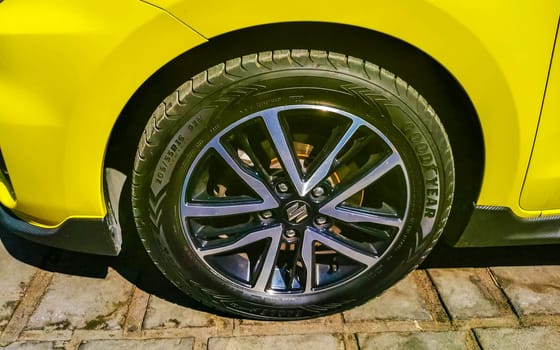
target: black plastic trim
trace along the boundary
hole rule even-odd
[[[113,221],[111,214],[102,219],[68,219],[59,226],[55,228],[41,228],[28,223],[14,216],[4,207],[0,205],[0,229],[31,241],[50,246],[63,249],[86,253],[115,256],[119,254],[121,248],[120,243],[115,238],[120,236],[120,227]]]
[[[560,217],[543,217],[527,219],[521,218],[512,213],[509,208],[502,207],[480,206],[475,208],[474,212],[465,230],[455,245],[457,247],[478,247],[501,246],[533,245],[548,244],[556,244],[560,243]]]
[[[7,188],[9,193],[13,200],[17,199],[16,198],[13,186],[10,179],[6,163],[5,162],[2,152],[1,148],[0,151],[0,183],[3,183],[6,187]]]

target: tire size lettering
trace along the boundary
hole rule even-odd
[[[191,132],[197,127],[200,125],[201,121],[201,117],[199,116],[195,117],[197,118],[192,118],[190,122],[187,126],[188,130]]]
[[[302,96],[289,96],[288,99],[290,104],[299,104],[303,102],[304,101],[304,97]]]
[[[270,106],[276,105],[280,103],[282,100],[282,98],[281,97],[277,97],[268,100],[256,103],[256,108],[259,109],[264,109],[269,107]]]
[[[184,141],[184,136],[180,134],[175,138],[172,144],[164,155],[162,159],[161,164],[157,170],[155,181],[161,185],[165,176],[165,174],[170,164],[175,164],[175,159],[179,153],[177,152],[180,148]]]

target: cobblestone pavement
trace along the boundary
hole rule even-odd
[[[156,349],[287,349],[291,350],[370,349],[560,349],[560,246],[529,248],[452,250],[430,258],[426,264],[379,297],[355,309],[319,319],[291,322],[262,322],[232,318],[226,315],[216,315],[180,293],[151,264],[137,240],[131,239],[120,257],[102,257],[66,252],[39,246],[0,232],[0,349]]]

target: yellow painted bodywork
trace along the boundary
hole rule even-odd
[[[180,54],[205,40],[172,17],[150,5],[134,0],[110,1],[60,1],[26,0],[0,2],[0,144],[13,184],[17,199],[14,209],[20,215],[39,223],[55,225],[70,217],[103,217],[106,211],[102,188],[102,171],[104,155],[110,133],[121,110],[132,95],[145,80],[164,64]]]
[[[537,136],[521,199],[521,207],[527,210],[552,210],[560,208],[560,97],[560,37],[557,36],[553,58],[550,69],[545,99],[543,105]]]
[[[262,24],[298,21],[316,21],[349,24],[388,34],[412,44],[430,55],[441,64],[460,82],[476,108],[484,133],[486,155],[485,174],[479,204],[510,207],[516,215],[527,217],[560,213],[560,206],[547,207],[537,199],[528,206],[520,206],[521,192],[537,128],[560,8],[560,1],[546,0],[538,2],[429,0],[385,1],[349,0],[345,1],[308,1],[258,2],[159,0],[144,2],[133,0],[87,2],[66,0],[6,0],[0,3],[0,146],[9,170],[18,201],[10,203],[15,212],[31,221],[46,225],[56,225],[71,217],[103,217],[106,212],[102,188],[103,160],[111,129],[127,101],[148,77],[175,57],[217,35]],[[0,202],[10,206],[9,199],[0,187]],[[559,203],[560,183],[555,183],[557,196],[552,203]],[[551,114],[558,113],[557,103],[550,106]],[[546,143],[543,152],[551,154]]]

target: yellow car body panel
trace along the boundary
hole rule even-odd
[[[521,198],[521,207],[530,210],[552,210],[560,208],[560,97],[560,51],[560,39],[557,35],[554,54],[548,79],[547,89],[540,120],[538,134],[536,138],[530,165]]]
[[[479,1],[461,2],[444,0],[384,2],[349,0],[344,2],[326,1],[285,1],[281,3],[215,1],[207,2],[172,0],[143,2],[134,0],[84,2],[59,0],[56,6],[46,0],[22,0],[0,2],[0,146],[9,169],[17,199],[12,198],[0,187],[0,201],[31,222],[46,225],[56,225],[71,217],[103,217],[106,211],[102,187],[104,155],[112,127],[129,98],[151,75],[175,57],[220,34],[264,24],[297,21],[314,21],[347,24],[370,29],[396,37],[421,49],[445,67],[462,85],[476,108],[483,129],[486,154],[485,174],[478,204],[509,207],[517,216],[528,217],[560,213],[559,206],[548,207],[537,198],[528,206],[520,206],[521,192],[539,119],[560,8],[560,2],[552,0],[511,4],[507,1]],[[542,151],[549,156],[554,152],[547,143]],[[552,113],[558,112],[558,103],[551,105]],[[560,182],[552,184],[559,196]],[[553,117],[547,123],[557,124]]]
[[[506,206],[520,217],[535,217],[543,214],[538,205],[525,210],[518,204],[537,126],[560,8],[560,2],[553,0],[535,2],[485,1],[364,1],[360,0],[311,2],[289,1],[267,5],[260,2],[244,2],[242,6],[228,1],[201,2],[184,0],[153,0],[154,4],[170,12],[208,38],[239,29],[266,23],[298,21],[314,21],[340,23],[371,29],[398,38],[419,48],[440,62],[461,84],[473,102],[481,122],[485,142],[486,160],[483,184],[478,203],[485,206]],[[560,213],[560,206],[556,206],[544,214],[552,215]],[[560,182],[556,182],[556,195],[560,194]]]
[[[147,4],[135,0],[82,2],[78,1],[58,1],[55,7],[52,2],[36,0],[0,2],[0,146],[9,169],[17,201],[11,201],[5,190],[0,189],[0,200],[29,221],[46,225],[56,225],[70,217],[103,217],[106,211],[102,188],[103,160],[110,133],[119,114],[129,99],[142,83],[163,65],[178,55],[204,41],[201,37],[167,14]]]

